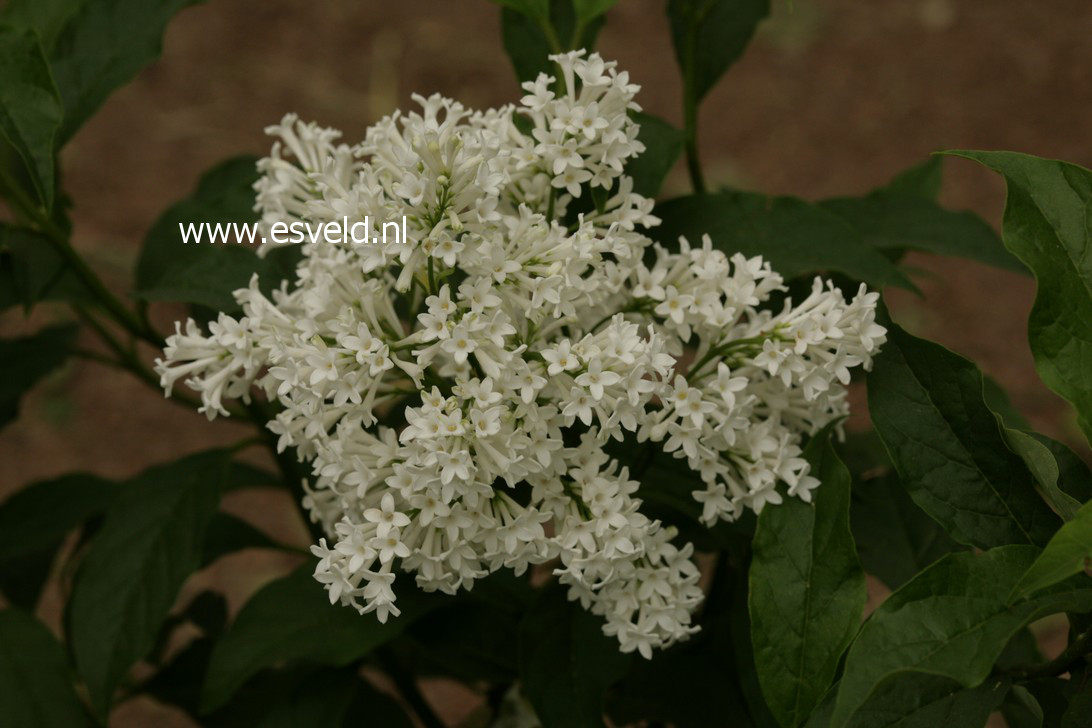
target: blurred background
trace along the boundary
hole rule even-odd
[[[745,56],[709,95],[702,109],[699,137],[709,182],[810,198],[862,194],[939,148],[1010,149],[1092,166],[1092,4],[1086,0],[888,0],[866,4],[856,0],[773,0],[774,12]],[[517,101],[521,94],[500,42],[498,8],[484,0],[217,0],[185,11],[168,27],[163,57],[110,99],[63,153],[64,183],[74,202],[75,245],[116,289],[125,290],[144,233],[166,206],[190,193],[202,171],[227,156],[268,151],[263,129],[289,111],[344,130],[347,141],[357,141],[372,121],[410,103],[410,94],[440,92],[475,108]],[[76,360],[42,383],[23,403],[23,417],[0,433],[0,499],[27,482],[81,469],[114,478],[128,476],[151,464],[239,438],[248,430],[182,410],[125,374]],[[1068,408],[1038,382],[1026,343],[1026,321],[1035,289],[1032,279],[960,260],[911,256],[925,300],[897,292],[891,299],[897,319],[910,329],[970,357],[1002,384],[1035,428],[1072,444],[1081,442]],[[645,109],[681,126],[680,91],[662,0],[622,0],[609,14],[597,48],[644,87],[638,99]],[[948,159],[942,201],[947,207],[972,209],[998,227],[1005,193],[1000,178],[970,162]],[[289,507],[264,495],[232,494],[227,508],[243,512],[271,532],[307,540]],[[246,570],[220,563],[206,579],[233,567],[230,588],[239,598],[284,568],[283,555],[249,555]],[[23,334],[60,315],[44,306],[27,321],[14,309],[0,316],[0,336]],[[184,311],[160,304],[152,311],[163,331]],[[681,163],[664,188],[665,197],[687,190]],[[120,715],[131,726],[152,718]]]

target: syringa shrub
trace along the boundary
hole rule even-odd
[[[157,57],[166,25],[186,0],[6,0],[0,11],[0,319],[35,333],[0,338],[0,427],[15,421],[23,395],[45,379],[62,388],[70,362],[118,369],[178,405],[178,421],[221,434],[200,416],[233,422],[248,435],[114,481],[82,470],[27,484],[0,502],[0,728],[42,728],[175,722],[212,728],[298,726],[557,728],[620,726],[837,728],[987,726],[1074,728],[1092,725],[1092,482],[1086,442],[1092,434],[1092,173],[1082,166],[1010,152],[948,151],[999,173],[1009,189],[1000,235],[976,214],[941,207],[942,156],[934,155],[866,194],[814,201],[725,187],[706,179],[697,142],[700,105],[770,12],[769,0],[669,0],[644,22],[661,21],[678,61],[682,129],[641,109],[631,76],[593,49],[616,0],[498,0],[502,41],[518,78],[502,107],[474,111],[439,92],[372,122],[358,141],[290,113],[269,128],[269,156],[232,158],[212,168],[148,230],[123,296],[76,250],[60,152],[109,95]],[[999,386],[963,356],[909,333],[897,322],[930,301],[888,296],[894,288],[921,294],[906,252],[963,257],[1036,280],[1027,344],[1042,382],[1073,409],[1057,440],[1035,432]],[[139,453],[174,441],[174,419],[123,446]],[[258,574],[242,551],[271,551],[273,575]],[[124,396],[101,422],[114,422],[142,405]],[[355,34],[344,63],[359,63],[370,34]],[[478,28],[458,27],[450,43],[478,42]],[[205,222],[220,228],[219,242],[192,237]],[[453,708],[453,681],[473,713]],[[52,462],[25,462],[27,471],[50,472]],[[629,0],[630,20],[649,9]]]
[[[206,415],[226,414],[224,397],[246,397],[255,386],[283,407],[267,426],[313,468],[304,505],[326,535],[312,550],[319,560],[314,573],[331,598],[384,620],[396,614],[396,573],[409,572],[424,590],[454,593],[502,567],[522,572],[549,561],[572,598],[602,617],[624,652],[666,647],[696,631],[691,615],[702,599],[690,545],[678,543],[676,530],[642,514],[639,482],[602,445],[630,434],[685,461],[703,485],[692,492],[708,525],[782,501],[777,484],[808,503],[818,483],[801,454],[801,441],[847,414],[846,389],[852,367],[868,367],[886,332],[875,320],[878,295],[861,287],[849,301],[836,286],[817,277],[807,298],[793,302],[782,279],[760,256],[726,255],[706,237],[694,247],[683,237],[673,251],[652,242],[642,231],[658,223],[652,201],[635,193],[624,164],[645,150],[632,119],[638,87],[601,56],[577,51],[550,57],[561,73],[527,82],[520,105],[477,113],[443,97],[415,98],[422,109],[384,118],[356,145],[338,144],[339,133],[288,117],[267,131],[277,139],[255,188],[264,227],[301,221],[316,225],[371,218],[409,221],[404,243],[306,244],[293,278],[266,297],[256,279],[235,294],[243,315],[220,314],[205,334],[191,318],[168,341],[157,369],[168,392],[179,378],[200,395]],[[594,208],[577,212],[580,199],[604,190]]]

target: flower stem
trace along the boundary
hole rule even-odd
[[[1078,664],[1092,653],[1092,629],[1089,629],[1077,636],[1065,650],[1054,659],[1041,665],[1004,672],[1003,674],[1012,678],[1017,681],[1024,682],[1040,678],[1059,676],[1071,671]]]
[[[699,195],[706,193],[706,186],[701,166],[697,139],[698,123],[697,102],[695,98],[691,83],[688,83],[684,94],[685,152],[686,150],[687,167],[694,193]]]
[[[132,335],[157,346],[162,346],[162,339],[135,313],[114,296],[81,256],[71,246],[68,233],[56,225],[49,217],[48,213],[31,200],[5,170],[0,169],[0,187],[16,213],[37,229],[58,252],[81,282],[118,324]]]

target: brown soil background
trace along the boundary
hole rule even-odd
[[[1092,4],[1085,0],[887,0],[881,3],[829,0],[772,1],[776,11],[748,52],[707,98],[701,116],[701,145],[709,181],[813,198],[866,192],[937,149],[1010,149],[1092,165]],[[74,201],[75,245],[116,289],[124,291],[144,233],[167,205],[189,194],[201,172],[227,156],[268,151],[262,129],[288,111],[343,130],[354,141],[374,119],[410,102],[409,94],[439,92],[480,108],[515,101],[520,94],[499,40],[497,8],[482,0],[323,0],[222,0],[184,11],[168,30],[163,57],[112,98],[63,153],[66,186]],[[182,410],[120,372],[77,361],[50,378],[24,401],[22,419],[0,433],[0,498],[28,482],[76,470],[123,478],[157,462],[240,438],[247,430]],[[1035,289],[1032,279],[962,261],[914,256],[925,301],[901,293],[892,297],[896,316],[904,325],[974,359],[1003,385],[1035,428],[1075,444],[1081,441],[1068,407],[1039,383],[1026,342],[1026,321]],[[681,122],[676,65],[660,0],[622,0],[610,14],[598,46],[605,57],[616,59],[644,89],[638,99],[647,111]],[[948,160],[942,201],[950,207],[972,209],[997,226],[1005,196],[1000,179],[969,162]],[[283,569],[284,557],[248,554],[226,560],[201,579],[229,588],[235,604]],[[232,497],[227,506],[283,537],[303,544],[306,538],[287,501],[252,495]],[[114,726],[189,725],[178,713],[136,703],[115,715]],[[0,336],[24,333],[65,314],[42,306],[29,321],[13,311],[0,315]],[[430,688],[453,719],[465,714],[465,702],[444,684]],[[158,305],[154,317],[165,331],[181,310]],[[664,190],[669,194],[686,190],[681,164]]]

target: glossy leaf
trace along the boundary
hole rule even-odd
[[[0,725],[16,728],[74,728],[91,724],[79,701],[63,648],[46,627],[29,615],[19,610],[10,608],[0,611]]]
[[[764,508],[759,516],[749,576],[749,608],[754,655],[758,677],[769,708],[782,726],[800,726],[821,700],[834,679],[840,658],[858,627],[866,599],[865,581],[849,526],[850,475],[831,447],[826,432],[810,441],[804,455],[811,465],[811,472],[822,484],[813,492],[813,504],[788,495],[782,504]]]
[[[656,116],[642,112],[632,112],[631,116],[640,126],[638,140],[645,145],[645,151],[627,163],[625,171],[634,181],[634,191],[646,197],[654,198],[658,195],[664,180],[681,154],[684,142],[684,133]]]
[[[1002,174],[1007,181],[1008,193],[1003,223],[1003,238],[1005,246],[1032,271],[1037,281],[1036,299],[1029,319],[1029,341],[1039,375],[1047,386],[1074,405],[1084,435],[1092,442],[1092,271],[1092,172],[1077,165],[1010,152],[953,151],[948,153],[974,160]]]
[[[741,57],[761,21],[770,13],[769,0],[669,0],[667,9],[676,57],[682,73],[684,86],[694,101],[699,102],[733,63]]]
[[[568,601],[561,586],[546,591],[525,616],[520,631],[520,679],[525,696],[530,700],[544,728],[578,728],[603,725],[605,689],[624,674],[630,656],[619,653],[617,640],[602,633],[602,618],[592,615],[577,604]]]
[[[267,584],[245,604],[232,625],[215,647],[209,667],[202,695],[202,709],[207,712],[221,706],[251,677],[263,669],[287,660],[306,660],[323,665],[342,666],[364,656],[377,647],[397,637],[416,619],[437,606],[445,599],[440,595],[420,593],[409,578],[397,580],[395,588],[398,594],[397,605],[403,614],[382,624],[372,615],[360,615],[352,608],[330,604],[326,591],[313,577],[314,564],[307,562],[285,577]]]
[[[167,615],[185,579],[200,565],[205,533],[216,512],[220,491],[229,463],[229,455],[222,450],[197,454],[145,472],[129,483],[108,510],[104,521],[76,575],[69,610],[70,639],[77,668],[87,685],[93,707],[98,715],[106,715],[114,690],[131,666],[153,647],[162,622]]]
[[[874,425],[886,447],[903,483],[916,503],[945,528],[955,541],[982,549],[1009,543],[1045,544],[1058,526],[1060,521],[1035,491],[1034,478],[1020,458],[1008,448],[996,418],[983,401],[982,375],[972,363],[934,343],[914,337],[887,320],[888,337],[868,377],[868,402]]]
[[[1008,601],[1006,597],[1039,553],[1032,546],[1014,545],[996,548],[981,554],[969,552],[947,555],[889,597],[864,624],[849,650],[830,723],[831,728],[842,728],[884,681],[904,672],[921,672],[950,678],[971,689],[984,683],[993,665],[1014,634],[1030,622],[1047,615],[1070,610],[1081,611],[1092,609],[1092,588],[1067,581],[1027,599]]]
[[[54,196],[55,138],[62,121],[63,112],[60,99],[37,35],[33,30],[20,29],[0,22],[0,131],[20,156],[30,174],[38,198],[45,209],[52,209]]]
[[[69,355],[77,333],[77,327],[69,325],[60,325],[44,329],[33,335],[14,339],[0,339],[0,429],[18,416],[20,398],[35,384],[63,364]]]
[[[677,248],[679,236],[685,236],[692,245],[700,245],[704,233],[709,235],[715,247],[730,255],[738,252],[748,256],[762,255],[778,273],[787,278],[826,271],[840,272],[876,287],[892,285],[913,289],[913,284],[882,254],[862,241],[854,229],[837,216],[821,207],[793,197],[768,197],[757,193],[723,192],[718,194],[694,195],[671,200],[656,206],[655,213],[664,222],[648,232],[653,238],[672,248]]]

